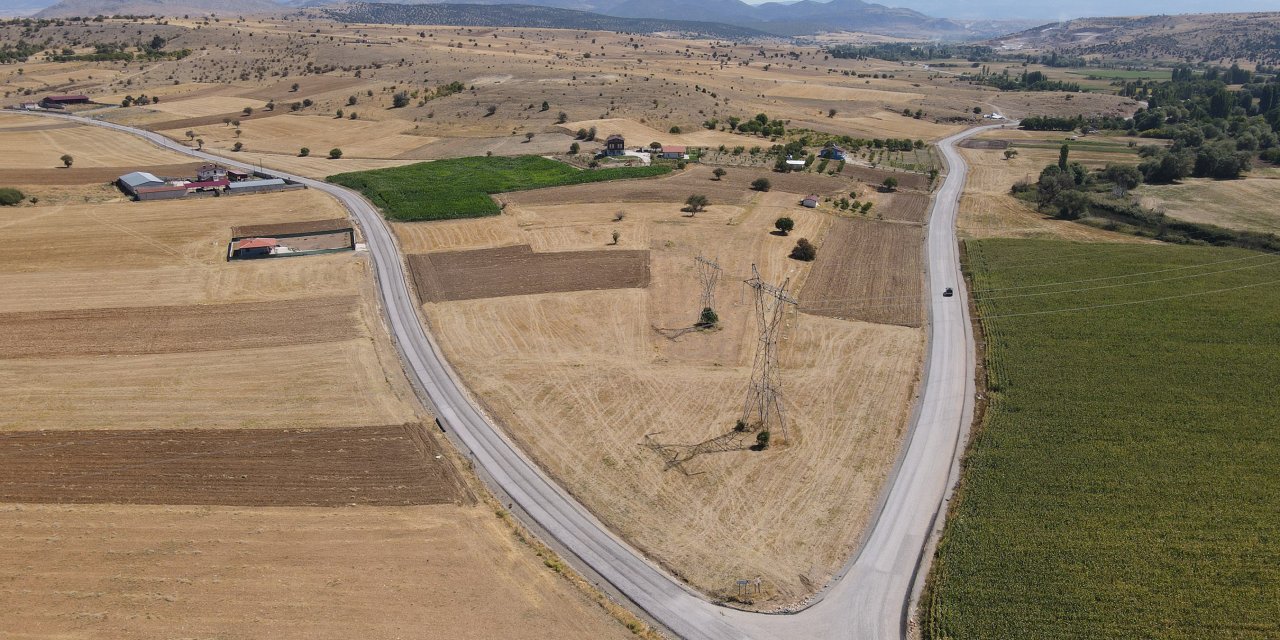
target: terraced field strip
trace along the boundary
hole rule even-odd
[[[258,506],[416,505],[450,503],[460,499],[460,487],[446,459],[438,457],[438,445],[420,424],[350,428],[221,430],[18,431],[0,434],[0,502],[38,503],[192,504]]]
[[[123,175],[135,171],[149,172],[159,177],[192,178],[203,162],[154,165],[134,165],[114,167],[86,167],[19,169],[0,169],[0,184],[41,185],[73,185],[94,184],[111,182]]]
[[[341,341],[361,335],[358,296],[337,296],[278,301],[201,305],[105,308],[10,313],[0,314],[0,358],[28,358],[58,356],[149,354],[255,348]]]
[[[988,416],[969,446],[965,470],[934,565],[931,591],[921,600],[926,638],[1068,638],[1259,639],[1280,637],[1280,510],[1280,404],[1275,401],[1280,382],[1280,258],[1236,249],[1188,246],[1091,244],[1044,240],[984,240],[966,242],[969,269],[987,343]]]
[[[835,221],[820,245],[813,269],[800,294],[800,310],[814,315],[917,327],[921,325],[923,306],[921,299],[923,265],[921,255],[924,229],[916,225],[841,218]]]
[[[641,288],[648,286],[650,277],[649,250],[569,251],[565,252],[534,253],[528,245],[490,249],[409,255],[408,262],[420,300],[429,302],[604,289]]]

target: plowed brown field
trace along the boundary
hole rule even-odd
[[[437,457],[438,447],[420,423],[390,426],[318,429],[67,431],[21,431],[0,434],[0,502],[39,503],[208,504],[252,506],[320,506],[363,505],[385,506],[446,503],[459,499],[459,487],[448,462]]]
[[[921,245],[924,233],[920,226],[841,218],[834,223],[820,247],[812,271],[801,296],[800,311],[818,315],[916,327],[922,323],[922,270]]]
[[[155,165],[141,165],[110,167],[33,168],[27,169],[0,169],[0,184],[45,185],[78,185],[104,183],[114,181],[122,175],[135,171],[146,171],[160,177],[193,177],[202,162]]]
[[[644,250],[576,251],[534,253],[527,244],[493,249],[410,255],[409,264],[420,299],[433,302],[559,292],[646,287],[649,281],[649,252]]]
[[[929,180],[927,175],[911,172],[886,170],[847,163],[840,175],[853,178],[870,185],[880,185],[887,177],[894,177],[899,181],[899,188],[919,190],[927,190],[929,186]]]
[[[360,336],[359,299],[356,295],[276,301],[227,304],[83,309],[0,314],[0,358],[25,358],[50,356],[148,354],[254,348],[339,341]]]

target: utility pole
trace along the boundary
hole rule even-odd
[[[754,291],[756,319],[759,335],[751,379],[744,405],[741,421],[745,428],[758,432],[765,431],[780,433],[784,442],[788,436],[782,403],[777,361],[777,346],[780,330],[787,305],[796,305],[797,301],[787,290],[789,278],[785,279],[780,286],[771,285],[762,279],[755,264],[752,264],[752,277],[744,283]]]

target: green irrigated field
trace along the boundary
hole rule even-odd
[[[921,618],[926,638],[1173,638],[1280,638],[1280,277],[1280,257],[1234,249],[1164,245],[1112,245],[1033,240],[981,240],[965,244],[986,335],[990,400],[984,424],[971,442],[961,484],[934,564]]]
[[[670,166],[661,166],[581,170],[566,164],[537,156],[473,157],[443,160],[384,169],[339,174],[328,177],[329,181],[358,190],[378,206],[388,218],[402,221],[433,220],[487,216],[499,213],[499,207],[489,196],[494,193],[630,178],[650,177],[671,172]]]
[[[1136,80],[1142,79],[1166,81],[1171,79],[1171,69],[1151,69],[1147,70],[1129,69],[1091,68],[1084,69],[1072,69],[1066,72],[1072,75],[1095,78]]]

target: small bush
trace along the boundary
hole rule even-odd
[[[243,150],[244,146],[245,145],[241,142],[237,142],[233,145],[232,150],[235,152],[239,152]]]
[[[751,183],[751,188],[756,191],[767,192],[771,189],[771,182],[766,178],[758,178]]]
[[[343,156],[343,151],[339,148],[332,148],[329,153],[329,159],[339,159]]]
[[[718,324],[718,315],[711,307],[704,307],[700,315],[697,326],[702,327],[710,327]]]
[[[816,257],[816,247],[809,241],[805,238],[800,238],[790,254],[790,258],[802,261],[813,261]]]
[[[300,150],[299,155],[301,157],[308,157],[310,153],[310,149],[306,147],[302,147]]]
[[[0,188],[0,206],[12,206],[21,202],[24,198],[24,194],[19,190],[11,188]]]

